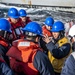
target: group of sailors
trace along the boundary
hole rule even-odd
[[[50,16],[46,18],[43,25],[41,25],[38,23],[31,20],[29,16],[28,18],[26,11],[24,9],[20,9],[19,11],[15,8],[10,8],[8,11],[8,17],[7,19],[1,18],[0,21],[0,75],[75,75],[75,51],[74,53],[75,47],[75,25],[72,23],[73,21],[67,24],[67,23],[65,24],[59,20],[60,21],[54,21],[54,19]],[[66,27],[68,29],[65,31]]]

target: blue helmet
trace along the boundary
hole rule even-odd
[[[0,18],[0,30],[2,30],[6,31],[10,33],[13,32],[11,30],[11,26],[8,20],[2,18],[1,20]]]
[[[20,9],[22,10],[19,10],[19,13],[20,17],[24,17],[22,16],[26,17],[27,15],[26,11],[24,9]]]
[[[12,18],[19,18],[19,14],[17,9],[15,8],[10,8],[8,12],[8,16]]]
[[[34,22],[29,22],[23,29],[23,31],[26,31],[31,32],[38,35],[42,36],[42,29],[40,25],[38,23]]]
[[[54,19],[51,17],[47,17],[45,21],[45,25],[52,26],[54,23]]]
[[[65,29],[64,26],[64,24],[60,21],[58,21],[54,23],[51,30],[53,32],[57,32],[61,31]]]

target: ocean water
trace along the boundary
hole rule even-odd
[[[41,24],[43,23],[48,16],[52,16],[53,17],[55,21],[59,20],[63,22],[63,23],[67,23],[65,22],[75,19],[75,13],[71,12],[61,11],[54,10],[56,11],[52,10],[40,9],[34,8],[30,8],[21,7],[13,6],[9,6],[2,4],[0,4],[0,18],[7,18],[8,17],[7,13],[9,9],[9,8],[14,7],[18,9],[18,10],[22,9],[20,8],[25,9],[28,15],[31,19],[33,21],[35,21]],[[65,8],[65,10],[66,10],[66,9]]]

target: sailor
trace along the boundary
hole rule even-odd
[[[6,54],[9,48],[10,48],[9,37],[12,31],[11,30],[11,26],[9,22],[7,21],[9,20],[4,19],[0,19],[0,56],[9,66],[9,59],[7,55],[6,57]]]
[[[70,41],[72,44],[72,49],[74,52],[70,54],[70,55],[67,59],[64,65],[62,70],[61,75],[75,75],[75,25],[74,25],[70,28],[69,32],[68,37]]]
[[[9,36],[11,32],[11,26],[9,22],[8,21],[8,20],[2,18],[1,20],[0,18],[0,75],[14,75],[14,74],[10,68],[10,66],[8,65],[10,65],[9,61],[9,57],[7,56],[6,55],[6,54],[8,50],[10,45],[9,44]]]
[[[54,19],[51,17],[47,17],[45,21],[43,27],[42,25],[43,36],[47,35],[48,37],[52,37],[52,32],[50,31],[52,27],[52,26],[54,23]],[[42,49],[43,49],[46,54],[48,53],[48,49],[46,48],[46,44],[43,40],[44,37],[40,39],[40,45]]]
[[[65,28],[64,30],[64,24],[60,21],[56,21],[53,25],[52,29],[51,29],[53,37],[54,38],[50,38],[47,36],[44,37],[44,41],[46,42],[46,46],[48,50],[48,56],[51,62],[55,72],[55,75],[60,75],[62,68],[63,65],[66,59],[72,51],[71,48],[71,46],[69,42],[67,37],[65,37],[64,32]]]
[[[11,26],[12,33],[10,37],[11,37],[10,41],[11,39],[11,42],[15,40],[20,39],[22,36],[23,38],[23,31],[21,29],[23,28],[22,24],[23,25],[21,22],[21,19],[19,18],[19,14],[17,9],[15,8],[10,8],[8,11],[8,18],[9,16],[8,21],[10,22]]]
[[[31,22],[30,17],[28,17],[26,11],[24,9],[20,9],[19,12],[20,17],[22,21],[23,25],[24,26],[30,22]]]
[[[40,38],[42,35],[42,29],[38,23],[34,22],[31,22],[27,24],[23,29],[23,30],[25,34],[25,38],[23,39],[18,40],[13,42],[13,45],[9,50],[7,54],[8,56],[12,57],[10,63],[11,63],[11,67],[16,74],[19,75],[54,75],[54,71],[52,66],[48,58],[43,52],[38,43]]]

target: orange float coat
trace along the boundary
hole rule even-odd
[[[47,30],[46,26],[44,26],[42,27],[43,35],[47,35],[46,34],[50,37],[52,36],[52,33],[48,30]]]
[[[40,50],[39,46],[37,46],[39,45],[32,42],[23,40],[20,40],[16,42],[13,42],[13,45],[8,52],[7,55],[12,57],[10,62],[11,66],[11,67],[14,71],[15,72],[18,74],[20,74],[23,75],[21,74],[26,75],[39,75],[39,74],[38,70],[34,67],[33,62],[35,56],[38,50]]]

